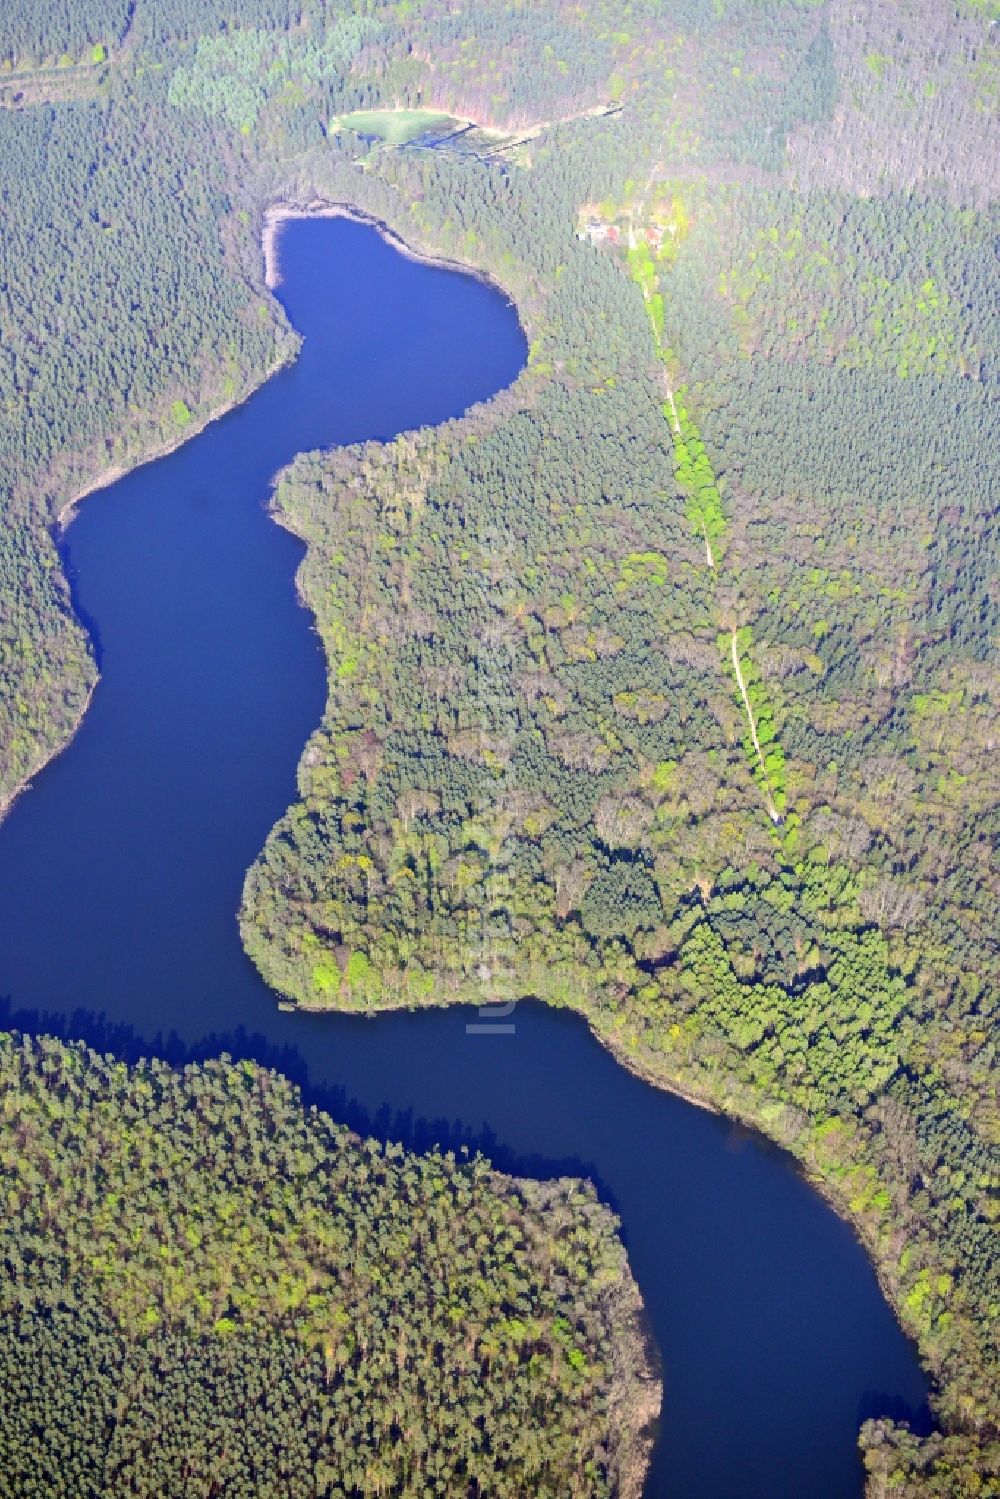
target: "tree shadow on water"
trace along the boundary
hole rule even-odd
[[[907,1426],[919,1437],[928,1437],[934,1428],[932,1413],[926,1401],[916,1408],[899,1397],[875,1390],[866,1390],[859,1401],[857,1419],[858,1428],[867,1420],[888,1419]]]
[[[403,1145],[409,1151],[426,1154],[435,1149],[460,1155],[483,1155],[498,1169],[512,1175],[543,1179],[569,1176],[591,1180],[603,1201],[616,1208],[607,1184],[600,1179],[593,1163],[576,1156],[553,1158],[538,1153],[520,1154],[505,1146],[490,1127],[473,1128],[460,1118],[422,1117],[411,1109],[395,1109],[387,1099],[376,1111],[366,1107],[342,1086],[313,1084],[306,1059],[295,1046],[279,1045],[241,1026],[225,1032],[212,1032],[190,1044],[173,1031],[158,1030],[152,1037],[138,1033],[134,1026],[111,1020],[106,1014],[81,1007],[69,1012],[15,1008],[9,997],[0,997],[0,1029],[32,1036],[51,1036],[66,1042],[82,1042],[101,1055],[110,1055],[132,1066],[155,1059],[177,1068],[226,1056],[236,1062],[248,1061],[286,1076],[300,1091],[304,1107],[314,1106],[362,1136]]]

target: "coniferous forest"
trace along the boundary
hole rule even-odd
[[[579,1010],[626,1065],[758,1126],[791,1150],[861,1236],[934,1379],[937,1432],[924,1441],[887,1421],[861,1433],[872,1495],[987,1495],[1000,1475],[997,1037],[997,711],[998,35],[995,1],[768,0],[454,6],[442,0],[211,0],[12,0],[0,34],[0,806],[68,739],[97,675],[55,548],[59,512],[92,484],[182,440],[294,355],[297,340],[262,280],[259,226],[272,203],[345,202],[390,225],[411,244],[486,272],[515,300],[531,344],[527,368],[511,389],[460,421],[383,444],[301,456],[279,479],[273,513],[309,544],[299,579],[328,655],[329,701],[300,765],[299,795],[248,874],[240,920],[245,946],[274,989],[301,1005],[359,1010],[533,996]],[[571,1242],[564,1259],[517,1261],[523,1329],[498,1333],[478,1308],[484,1338],[447,1368],[470,1384],[505,1448],[506,1492],[608,1492],[636,1458],[615,1449],[613,1324],[598,1283],[628,1297],[609,1219],[581,1187],[560,1185],[547,1203],[476,1164],[388,1156],[304,1115],[281,1080],[232,1068],[127,1074],[76,1050],[10,1041],[4,1054],[5,1181],[17,1202],[1,1302],[8,1376],[56,1348],[68,1372],[56,1391],[24,1390],[1,1438],[34,1475],[76,1463],[83,1492],[168,1492],[182,1461],[168,1433],[205,1382],[239,1392],[280,1368],[284,1405],[263,1407],[259,1432],[197,1425],[190,1483],[201,1483],[225,1446],[234,1495],[255,1463],[287,1492],[402,1492],[459,1451],[455,1387],[419,1374],[448,1312],[343,1261],[372,1235],[408,1242],[433,1195],[450,1295],[474,1297],[473,1203],[499,1265],[513,1243]],[[140,1196],[126,1158],[115,1193],[135,1204],[97,1240],[77,1112],[149,1155],[169,1115],[156,1204]],[[367,1452],[357,1349],[366,1336],[387,1372],[387,1430],[419,1406],[418,1437]],[[477,128],[433,151],[357,126],[358,112],[426,109]],[[199,1274],[180,1285],[160,1222],[181,1181],[199,1184],[186,1225],[198,1238]],[[343,1339],[331,1349],[315,1337],[310,1298],[342,1309]],[[138,1436],[154,1411],[163,1431],[141,1489]],[[330,1409],[357,1437],[345,1458],[327,1444]],[[236,1122],[251,1175],[221,1162]],[[37,1448],[36,1399],[62,1412]],[[339,1193],[343,1199],[323,1234],[313,1219]],[[540,1450],[522,1411],[545,1412]]]

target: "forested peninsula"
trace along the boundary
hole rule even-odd
[[[96,675],[51,539],[56,515],[80,489],[184,436],[294,353],[295,338],[262,282],[260,224],[272,204],[348,203],[390,226],[417,250],[476,266],[514,297],[532,344],[527,370],[511,390],[448,427],[296,461],[277,485],[275,515],[309,543],[300,578],[328,654],[330,699],[300,766],[300,795],[249,873],[240,921],[246,947],[274,988],[301,1005],[358,1009],[535,996],[578,1009],[627,1066],[758,1126],[790,1149],[863,1237],[894,1306],[934,1375],[939,1432],[923,1442],[885,1421],[862,1433],[873,1495],[993,1493],[999,1472],[996,1038],[998,301],[996,296],[997,18],[993,0],[776,3],[478,6],[253,0],[246,4],[89,4],[10,7],[0,65],[2,551],[0,797],[9,797],[73,729]]]
[[[522,1182],[497,1174],[480,1158],[414,1154],[359,1138],[303,1102],[281,1075],[225,1059],[179,1071],[155,1062],[132,1068],[79,1046],[7,1035],[0,1039],[0,1113],[5,1201],[0,1258],[0,1350],[5,1396],[0,1414],[0,1493],[12,1496],[213,1495],[318,1495],[462,1493],[638,1496],[660,1390],[646,1351],[639,1299],[610,1215],[584,1182]]]

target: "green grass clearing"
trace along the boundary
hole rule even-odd
[[[398,109],[360,111],[338,117],[331,122],[331,129],[340,128],[347,129],[359,134],[376,136],[388,145],[404,145],[430,130],[444,131],[446,127],[458,128],[460,122],[448,115],[426,110]]]

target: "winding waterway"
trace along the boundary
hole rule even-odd
[[[295,763],[324,703],[324,671],[316,635],[292,588],[302,548],[264,514],[272,474],[300,450],[379,437],[454,416],[513,380],[526,352],[515,313],[498,292],[467,276],[406,259],[368,227],[341,220],[293,221],[283,233],[281,298],[305,341],[299,358],[238,409],[175,452],[86,500],[64,546],[79,606],[98,643],[102,679],[78,737],[17,804],[0,830],[0,986],[14,1024],[77,1036],[127,1057],[154,1053],[178,1060],[225,1050],[283,1068],[337,1116],[368,1131],[416,1145],[478,1143],[503,1167],[525,1173],[586,1172],[615,1206],[664,1361],[664,1417],[647,1494],[688,1499],[844,1499],[861,1493],[856,1428],[871,1413],[912,1414],[925,1404],[926,1383],[855,1239],[776,1148],[625,1073],[573,1016],[522,1003],[510,1034],[468,1035],[466,1010],[366,1018],[284,1014],[241,950],[235,920],[244,872],[294,793]]]

